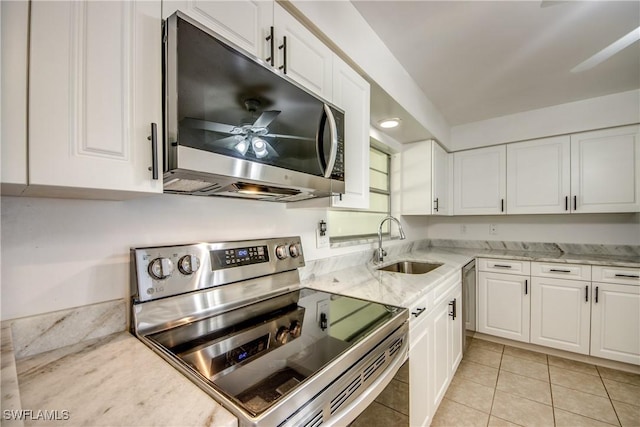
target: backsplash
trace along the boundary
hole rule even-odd
[[[429,239],[427,247],[442,247],[472,249],[499,250],[540,252],[574,254],[591,255],[635,257],[640,256],[640,245],[620,245],[586,244],[556,243],[534,242],[498,241],[466,240],[442,239]]]
[[[13,350],[17,359],[64,347],[83,341],[106,336],[117,332],[121,332],[127,329],[127,302],[124,299],[95,304],[1,322],[3,327],[10,326],[13,338]]]

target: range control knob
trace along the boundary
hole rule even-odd
[[[279,259],[286,259],[289,255],[289,247],[286,245],[280,245],[275,248],[276,257]]]
[[[164,279],[170,276],[173,272],[174,268],[173,263],[170,259],[166,258],[156,258],[150,262],[148,269],[149,274],[155,279],[160,280]]]
[[[181,258],[178,262],[178,268],[181,273],[185,275],[189,275],[195,272],[199,269],[200,263],[199,258],[193,255],[186,255]]]
[[[289,335],[289,329],[286,327],[281,327],[277,330],[275,338],[276,342],[280,344],[284,344],[288,341]]]
[[[300,254],[300,248],[299,244],[293,244],[289,246],[289,253],[292,258],[295,258],[299,256]]]
[[[290,335],[294,338],[300,336],[301,332],[302,326],[300,322],[296,320],[295,320],[293,321],[292,321],[289,327],[289,331]]]

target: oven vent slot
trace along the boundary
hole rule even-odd
[[[305,423],[303,427],[315,427],[320,426],[323,422],[323,410],[321,409],[306,423]]]
[[[360,375],[355,379],[346,387],[333,399],[330,404],[330,414],[334,414],[349,397],[360,387],[361,383],[361,377]]]
[[[385,360],[385,354],[383,353],[373,362],[366,368],[365,368],[363,376],[363,382],[366,382],[378,369],[379,368],[384,364]]]
[[[389,356],[391,357],[401,348],[403,341],[401,338],[397,340],[389,347]]]

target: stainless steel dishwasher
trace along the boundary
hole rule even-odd
[[[466,349],[470,339],[467,338],[467,331],[476,331],[476,264],[474,259],[463,267],[462,272],[463,312],[463,335],[464,339],[463,354]]]

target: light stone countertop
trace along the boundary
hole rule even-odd
[[[540,252],[469,248],[453,248],[431,247],[394,255],[385,259],[381,266],[385,266],[401,260],[444,263],[443,265],[426,274],[407,274],[379,271],[371,261],[363,265],[345,268],[330,273],[317,276],[313,275],[301,282],[303,286],[316,289],[398,306],[408,307],[418,298],[457,272],[470,261],[478,257],[524,260],[535,262],[543,262],[566,263],[640,268],[640,257],[592,254],[568,254],[560,252]]]
[[[453,275],[459,273],[461,268],[473,259],[474,255],[460,254],[458,250],[452,251],[425,249],[389,257],[380,266],[392,264],[398,260],[405,260],[438,263],[444,264],[426,274],[410,274],[396,273],[376,270],[377,266],[370,262],[364,265],[347,268],[328,274],[307,279],[301,282],[302,286],[349,296],[402,307],[409,307],[416,299]]]
[[[59,411],[60,419],[66,410],[70,419],[57,421],[25,420],[23,425],[106,426],[205,426],[228,427],[237,426],[237,419],[193,383],[128,332],[120,332],[109,336],[88,341],[17,360],[16,364],[23,410],[40,410]]]
[[[13,352],[10,333],[2,333],[3,407],[18,395],[24,410],[68,411],[69,420],[50,422],[25,419],[24,425],[97,425],[120,426],[144,425],[217,426],[237,426],[237,419],[214,400],[128,332],[120,332],[19,359],[12,366]],[[444,265],[424,275],[412,275],[378,271],[371,261],[353,267],[341,268],[339,260],[327,260],[336,270],[326,274],[312,274],[301,282],[303,286],[392,305],[408,307],[419,297],[460,271],[462,267],[476,257],[486,257],[549,262],[574,263],[640,268],[640,258],[602,255],[574,255],[557,253],[469,248],[450,248],[430,247],[388,256],[382,266],[401,260],[437,262]],[[15,388],[15,396],[4,396],[15,369],[20,389]]]

